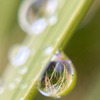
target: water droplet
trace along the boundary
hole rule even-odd
[[[30,30],[34,32],[34,34],[41,34],[39,33],[43,32],[47,25],[46,19],[42,18],[41,18],[37,20],[33,23],[32,28],[32,30]]]
[[[53,47],[51,46],[47,47],[45,50],[45,54],[49,55],[52,51],[53,49]]]
[[[20,100],[24,100],[23,96],[22,98],[18,99]]]
[[[58,50],[52,57],[49,63],[43,73],[40,79],[39,80],[38,84],[38,88],[41,94],[45,95],[43,96],[55,97],[53,98],[57,97],[56,98],[61,96],[69,92],[73,86],[74,86],[76,77],[75,76],[75,71],[72,63],[71,60],[69,60],[67,56],[62,52],[58,52]]]
[[[3,94],[4,90],[4,83],[0,81],[0,95]]]
[[[21,76],[17,76],[15,79],[16,83],[17,83],[21,82],[22,78]]]
[[[55,20],[54,17],[52,19],[51,15],[52,17],[56,12],[56,10],[58,6],[58,0],[27,0],[23,2],[20,8],[19,13],[19,24],[24,31],[30,34],[39,34],[43,32],[47,26],[48,22],[48,18],[49,19],[49,23],[52,24],[54,24],[56,22],[56,18]]]
[[[1,95],[4,91],[4,88],[0,86],[0,93]]]
[[[26,73],[28,69],[27,66],[22,66],[24,67],[19,68],[18,72],[22,75]]]
[[[35,54],[35,50],[32,46],[30,52],[31,50],[31,54],[29,55],[33,56]]]
[[[56,24],[57,20],[57,16],[51,16],[48,21],[50,25],[52,25]]]
[[[12,90],[14,89],[16,85],[14,84],[16,83],[10,83],[8,86],[9,89]]]
[[[25,83],[21,83],[20,87],[21,89],[25,89],[27,86],[27,84]]]
[[[30,54],[30,50],[27,46],[23,46],[22,44],[22,46],[18,45],[16,45],[12,47],[9,52],[9,56],[8,56],[11,63],[16,67],[17,67],[24,64],[28,58]]]

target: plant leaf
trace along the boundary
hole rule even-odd
[[[63,5],[58,12],[57,22],[55,25],[51,26],[48,25],[48,27],[42,33],[38,35],[34,35],[34,33],[32,36],[28,35],[26,37],[21,45],[23,45],[27,47],[31,50],[30,55],[25,63],[21,66],[17,68],[14,68],[12,64],[8,64],[6,69],[2,75],[2,77],[4,80],[6,85],[5,86],[5,90],[1,96],[0,94],[0,99],[3,100],[18,100],[22,98],[26,100],[31,100],[34,96],[37,90],[36,85],[37,87],[37,82],[42,72],[45,68],[47,63],[49,62],[50,58],[56,50],[60,49],[62,51],[65,46],[65,44],[67,44],[73,32],[85,14],[89,7],[92,2],[92,0],[73,0],[75,1],[69,0],[71,1],[65,0],[60,0],[60,1],[62,4]],[[22,75],[19,74],[19,69],[24,66],[28,67],[27,68],[27,73],[26,73]],[[21,76],[21,82],[17,83],[16,84],[15,79],[19,76]],[[8,24],[7,26],[2,29],[3,34],[5,29],[5,28],[7,29],[5,30],[10,29]],[[12,16],[9,17],[8,23],[10,23],[10,21],[9,21]],[[10,85],[10,88],[14,87],[14,89],[10,90],[9,87]],[[16,3],[12,1],[12,5]],[[15,6],[11,6],[11,7],[16,8]],[[17,29],[15,28],[16,30],[13,31],[17,31]],[[13,12],[14,11],[10,12],[13,13]],[[16,50],[18,50],[17,47]],[[18,2],[17,0],[16,2]],[[60,7],[60,4],[59,5]]]

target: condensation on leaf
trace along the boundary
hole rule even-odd
[[[17,67],[23,65],[27,60],[30,54],[30,50],[27,46],[21,45],[15,45],[9,50],[9,54],[8,57],[11,64],[15,66],[13,67]]]
[[[45,70],[42,75],[40,79],[38,84],[38,88],[41,94],[45,95],[43,96],[57,97],[57,98],[61,96],[68,91],[68,90],[72,84],[75,79],[75,75],[74,73],[75,71],[72,63],[70,59],[68,59],[68,57],[63,53],[58,52],[54,54],[51,59]]]
[[[46,29],[47,25],[52,25],[56,24],[58,18],[57,17],[57,12],[56,12],[59,6],[58,6],[60,1],[58,0],[27,0],[25,1],[24,1],[19,10],[19,24],[23,30],[29,34],[40,34]]]

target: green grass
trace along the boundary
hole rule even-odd
[[[24,45],[28,47],[32,50],[30,55],[28,59],[23,66],[20,66],[21,67],[26,66],[28,69],[27,73],[23,74],[25,75],[20,75],[18,71],[19,69],[19,67],[18,68],[14,68],[12,64],[10,62],[7,66],[1,77],[2,77],[5,83],[5,90],[3,94],[1,96],[0,94],[0,99],[4,100],[8,99],[9,100],[17,100],[21,98],[23,98],[26,100],[28,99],[31,100],[34,96],[37,90],[36,85],[38,80],[41,75],[42,72],[45,68],[45,66],[48,62],[53,54],[58,48],[62,50],[68,42],[73,32],[76,28],[85,14],[89,7],[92,2],[92,0],[79,0],[69,1],[65,0],[63,1],[61,0],[64,4],[62,8],[61,7],[58,13],[58,17],[57,22],[55,25],[51,26],[48,25],[48,26],[42,34],[38,35],[33,35],[31,36],[27,35],[24,39],[24,41],[20,44],[23,45]],[[22,38],[24,36],[23,33],[16,23],[17,23],[16,17],[17,15],[17,11],[19,7],[19,2],[21,1],[4,0],[6,1],[0,1],[4,4],[0,4],[0,13],[2,16],[0,19],[0,34],[1,46],[2,44],[3,39],[6,41],[5,44],[9,43],[9,45],[11,45],[8,41],[14,37],[13,34],[21,34]],[[52,47],[53,49],[53,50],[50,54],[46,54],[45,51],[48,47]],[[9,88],[8,87],[10,83],[12,83],[16,86],[15,87],[13,90],[9,90]],[[15,81],[16,77],[18,77],[21,76],[21,82],[17,83]],[[5,47],[1,47],[1,55],[4,51],[4,48],[6,48],[6,45],[3,46]],[[26,86],[24,89],[20,87],[23,85],[27,85]],[[9,13],[4,12],[7,10]],[[7,41],[6,38],[9,38]],[[19,36],[16,37],[19,38]],[[21,39],[18,40],[21,41]]]

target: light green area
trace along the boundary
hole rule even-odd
[[[9,64],[8,64],[6,69],[2,75],[2,79],[3,78],[5,83],[6,83],[4,92],[0,97],[1,100],[19,100],[22,98],[24,98],[26,100],[32,99],[36,91],[37,82],[39,77],[40,77],[41,73],[45,68],[45,67],[53,53],[59,48],[62,50],[68,42],[73,32],[79,23],[86,12],[88,8],[92,1],[93,0],[76,0],[72,1],[72,0],[69,1],[65,0],[61,0],[64,4],[60,10],[58,14],[58,19],[56,24],[52,26],[48,26],[44,32],[42,34],[38,35],[26,36],[26,37],[22,43],[22,45],[26,45],[27,46],[31,49],[33,49],[33,50],[31,54],[27,61],[23,66],[27,66],[28,70],[26,74],[22,75],[21,76],[22,79],[20,83],[16,83],[15,80],[19,75],[18,70],[20,68],[14,68],[13,65]],[[21,31],[16,23],[17,23],[17,21],[16,19],[19,2],[19,0],[15,1],[11,0],[7,0],[3,1],[1,0],[0,7],[0,15],[2,15],[0,18],[0,41],[4,41],[5,39],[5,44],[3,48],[0,49],[1,54],[4,52],[3,49],[4,48],[6,49],[7,42],[10,45],[14,44],[12,43],[10,44],[9,42],[13,37],[18,38],[18,42],[23,41],[19,37],[19,36],[23,37],[24,36],[22,31]],[[46,48],[50,47],[50,45],[53,49],[53,52],[48,55],[46,54],[45,53]],[[8,86],[10,83],[14,83],[15,84],[15,88],[13,90],[9,90]],[[26,85],[26,88],[22,89],[21,87],[23,84]],[[18,36],[17,37],[12,35],[16,33],[17,34],[22,34]],[[2,45],[2,42],[0,42],[0,45]],[[9,38],[7,41],[6,38]],[[32,53],[33,53],[35,54],[32,55]],[[13,42],[16,43],[16,41]]]

